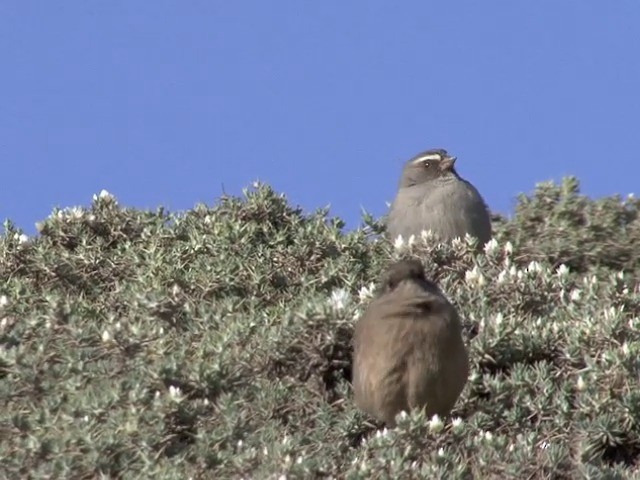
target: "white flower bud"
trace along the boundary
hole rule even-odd
[[[372,298],[374,290],[375,290],[375,284],[371,282],[368,286],[364,286],[360,289],[358,294],[360,301],[364,301],[370,298]]]
[[[458,417],[452,419],[452,428],[455,430],[462,428],[463,422],[462,418]]]
[[[337,289],[331,292],[331,296],[329,300],[329,304],[336,310],[343,310],[349,302],[350,298],[349,293],[344,289]]]
[[[398,235],[394,242],[394,247],[396,250],[400,250],[404,248],[405,243],[403,238],[402,235]]]
[[[429,422],[429,430],[436,433],[441,431],[444,427],[444,423],[443,422],[437,414],[436,414],[431,417],[431,418]]]
[[[558,277],[566,277],[569,273],[569,269],[565,264],[561,264],[556,270],[556,273]]]
[[[509,241],[507,241],[504,247],[504,250],[507,255],[510,255],[513,251],[513,246],[511,242]]]
[[[484,246],[484,252],[487,254],[491,254],[495,252],[498,249],[499,245],[497,241],[493,238],[487,242]]]

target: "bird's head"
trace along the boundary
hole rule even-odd
[[[442,149],[432,149],[423,152],[415,156],[405,163],[400,182],[400,188],[404,188],[427,183],[437,179],[454,178],[458,176],[454,168],[456,157],[448,154],[446,150]]]
[[[425,272],[422,263],[416,259],[403,259],[392,264],[386,273],[383,283],[385,291],[392,291],[403,281],[408,280],[420,283],[425,282]]]
[[[443,301],[443,294],[437,285],[426,277],[424,268],[420,260],[414,258],[400,260],[393,263],[389,266],[378,288],[377,294],[378,298],[389,295],[396,301],[400,299],[410,300],[413,307],[417,308],[423,313],[427,311],[434,313],[446,307],[446,300]]]

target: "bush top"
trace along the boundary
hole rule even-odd
[[[365,215],[362,227],[345,234],[343,222],[322,210],[306,214],[268,186],[259,184],[241,197],[224,197],[212,207],[202,205],[181,214],[123,208],[109,193],[96,196],[90,207],[57,210],[39,225],[40,235],[30,239],[8,221],[0,245],[0,470],[9,478],[155,475],[164,478],[299,478],[322,477],[351,478],[538,478],[637,474],[640,398],[637,388],[640,310],[638,283],[640,240],[637,200],[614,197],[592,200],[580,194],[577,180],[568,177],[560,185],[541,183],[533,194],[520,196],[513,219],[494,217],[494,240],[478,255],[471,238],[440,246],[421,239],[396,245],[380,236],[383,224]],[[399,420],[397,429],[382,431],[353,406],[350,383],[352,329],[387,263],[401,257],[417,257],[461,313],[471,360],[471,378],[449,419],[427,419],[416,412]]]

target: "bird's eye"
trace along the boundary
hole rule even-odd
[[[425,168],[429,168],[431,165],[432,164],[428,161],[425,161],[423,165],[424,165]]]

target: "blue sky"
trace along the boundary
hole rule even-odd
[[[0,3],[0,221],[9,217],[28,232],[56,206],[89,205],[92,194],[106,188],[127,206],[184,210],[200,202],[213,203],[224,191],[237,195],[256,178],[266,182],[308,211],[327,205],[351,227],[359,225],[361,208],[381,216],[394,195],[402,163],[421,150],[439,146],[458,156],[458,172],[477,186],[493,210],[511,213],[517,193],[532,191],[536,182],[572,174],[579,176],[583,191],[593,197],[637,191],[640,175],[640,3],[636,0],[599,1],[585,0],[397,2],[374,0],[342,2],[256,1],[85,1],[43,2],[6,0]]]

